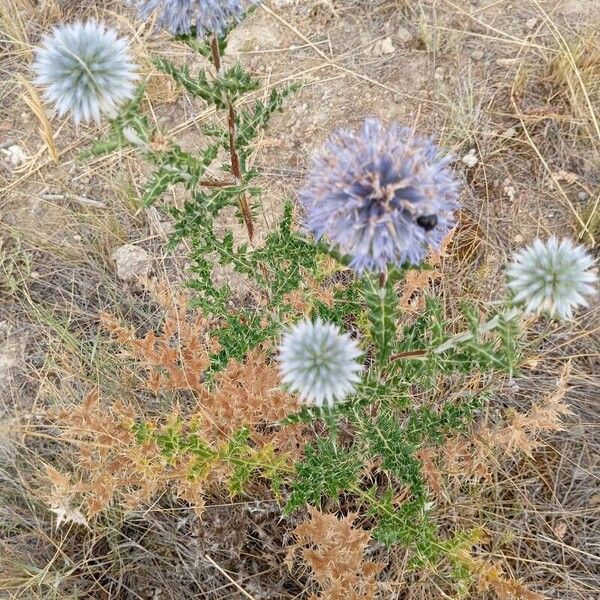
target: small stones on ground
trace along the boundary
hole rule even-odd
[[[469,151],[466,155],[462,157],[461,162],[468,168],[473,168],[478,164],[479,160],[476,154],[476,150],[474,148],[469,150]]]
[[[378,40],[374,45],[372,51],[375,56],[381,56],[393,54],[395,52],[395,48],[392,41],[390,37],[388,37],[382,40]]]
[[[589,199],[589,195],[587,192],[583,191],[582,191],[580,192],[579,192],[577,197],[580,202],[585,202]]]
[[[400,41],[405,45],[411,42],[413,38],[413,34],[407,29],[403,27],[399,27],[397,31],[397,36]]]
[[[536,26],[537,22],[537,18],[535,17],[530,17],[526,22],[526,26],[528,30],[530,30],[534,28]]]
[[[152,267],[152,260],[150,255],[143,249],[132,244],[126,244],[115,249],[111,256],[112,260],[116,263],[117,276],[123,281],[130,282],[148,276]]]
[[[395,52],[395,48],[390,37],[383,39],[381,47],[381,51],[384,55],[388,54],[392,54]]]
[[[502,189],[504,194],[506,195],[511,202],[515,202],[517,195],[517,191],[510,178],[508,177],[504,180]]]
[[[518,133],[516,128],[514,127],[510,127],[504,131],[501,135],[502,137],[507,138],[514,138],[517,134]]]
[[[442,67],[437,67],[435,70],[434,79],[437,81],[442,81],[444,78],[444,68]]]
[[[476,61],[481,61],[484,57],[484,53],[482,50],[476,49],[478,50],[474,50],[471,54],[471,58]]]
[[[27,159],[27,156],[21,147],[17,144],[13,144],[2,150],[2,151],[6,156],[9,162],[13,168],[17,168],[26,163]]]

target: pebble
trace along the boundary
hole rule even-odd
[[[478,164],[479,160],[476,154],[476,149],[471,149],[466,155],[462,157],[461,162],[468,168],[473,168]]]
[[[381,50],[383,54],[392,54],[395,52],[395,48],[390,37],[384,39],[381,46]]]
[[[583,191],[579,192],[577,197],[580,202],[584,202],[588,200],[589,199],[589,195],[587,192]]]
[[[484,57],[484,52],[481,50],[474,50],[471,54],[472,59],[478,61],[482,60]]]
[[[27,160],[27,156],[23,150],[20,146],[16,144],[12,144],[7,148],[4,151],[11,165],[16,168],[24,164]]]
[[[397,36],[400,41],[405,44],[408,44],[413,38],[413,36],[411,32],[407,29],[403,27],[400,27],[397,31]]]
[[[152,259],[148,252],[141,248],[132,244],[126,244],[115,249],[110,257],[116,264],[117,275],[121,280],[129,282],[134,281],[141,277],[147,277],[152,267]]]
[[[382,40],[379,40],[374,44],[373,49],[373,53],[377,56],[389,55],[395,53],[395,48],[392,41],[390,37],[388,37]]]

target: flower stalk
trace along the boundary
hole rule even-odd
[[[455,335],[444,342],[433,350],[433,354],[440,354],[459,345],[460,344],[471,340],[476,336],[493,331],[498,327],[501,322],[511,321],[521,314],[521,310],[517,308],[510,308],[502,313],[498,314],[479,326],[476,332],[470,331],[466,331]]]
[[[228,92],[223,90],[222,95],[224,103],[227,109],[228,131],[228,140],[231,170],[234,177],[240,186],[243,182],[243,177],[240,158],[236,145],[237,136],[236,125],[236,114],[234,105]],[[254,236],[254,226],[247,193],[243,191],[239,196],[238,200],[240,209],[248,234],[249,240],[252,241]],[[222,62],[219,44],[219,40],[216,34],[212,34],[211,39],[211,54],[217,77],[221,74],[222,68]]]

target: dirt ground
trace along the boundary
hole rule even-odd
[[[438,139],[455,157],[456,169],[466,181],[456,247],[462,261],[444,276],[445,294],[460,295],[483,305],[502,297],[502,268],[510,251],[539,234],[576,237],[597,255],[600,236],[600,14],[596,0],[270,0],[232,34],[227,61],[240,60],[263,82],[259,98],[283,83],[301,82],[259,141],[252,163],[262,171],[263,209],[259,217],[259,239],[276,224],[285,198],[294,198],[311,156],[334,129],[358,127],[366,115],[407,125]],[[1,0],[0,23],[0,533],[5,563],[0,569],[14,578],[32,576],[54,552],[62,553],[56,572],[70,572],[68,543],[54,529],[28,476],[16,481],[12,467],[25,446],[45,442],[6,434],[17,420],[21,432],[36,422],[36,409],[68,396],[74,401],[84,385],[100,378],[93,349],[100,311],[109,310],[142,324],[151,318],[135,285],[120,280],[112,256],[116,249],[128,243],[147,251],[152,274],[176,284],[185,277],[186,247],[166,252],[170,223],[165,205],[182,203],[186,192],[178,188],[149,211],[138,204],[149,169],[132,150],[83,161],[77,155],[103,132],[103,127],[76,126],[59,118],[52,119],[58,162],[51,159],[40,134],[38,120],[24,99],[32,53],[41,36],[57,23],[93,16],[107,20],[132,37],[136,56],[149,80],[145,108],[164,132],[192,151],[202,146],[201,127],[215,114],[183,94],[149,65],[149,55],[165,55],[178,62],[190,57],[186,50],[135,22],[119,1],[103,0]],[[557,600],[600,600],[600,377],[600,311],[597,303],[568,325],[556,326],[536,360],[505,402],[517,405],[554,382],[561,362],[572,356],[574,368],[568,399],[574,411],[564,431],[550,437],[535,457],[509,468],[494,490],[482,493],[477,515],[461,511],[461,497],[448,507],[456,521],[482,520],[495,542],[488,551],[514,575]],[[270,504],[216,506],[205,522],[176,522],[163,512],[143,531],[127,530],[118,551],[126,573],[109,572],[104,583],[114,598],[248,598],[203,558],[209,553],[254,598],[305,598],[302,570],[290,572],[282,565],[287,540],[277,530],[278,512]],[[427,578],[405,578],[401,555],[384,598],[446,598]],[[30,588],[21,594],[0,587],[0,598],[43,598]],[[91,598],[75,586],[67,596],[58,591],[47,598]],[[10,532],[25,528],[18,547]],[[98,550],[98,562],[110,552]]]

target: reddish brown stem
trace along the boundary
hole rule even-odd
[[[235,108],[228,93],[224,90],[223,95],[223,100],[227,108],[228,114],[228,136],[230,155],[231,170],[238,183],[241,184],[243,180],[240,157],[236,147],[237,137]],[[239,204],[246,227],[250,241],[252,241],[254,234],[254,229],[251,212],[246,192],[239,195]],[[211,49],[214,67],[219,76],[222,66],[218,37],[214,34],[211,39]]]
[[[218,38],[214,34],[211,39],[211,48],[213,63],[218,75],[220,74],[221,68],[221,57]]]

